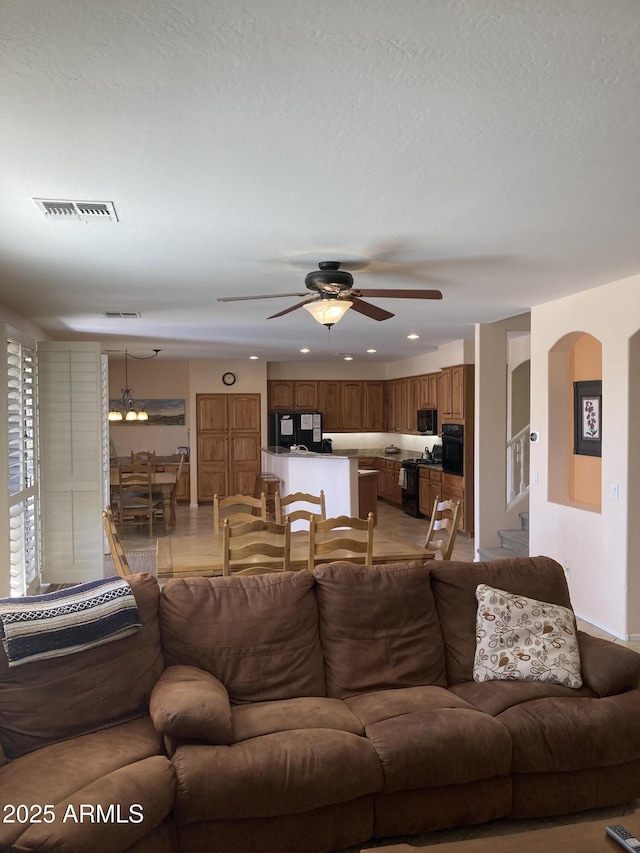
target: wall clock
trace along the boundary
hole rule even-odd
[[[222,377],[222,381],[226,386],[230,386],[234,384],[236,380],[235,374],[231,372],[225,372]]]

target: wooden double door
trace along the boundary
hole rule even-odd
[[[197,416],[197,439],[198,455],[197,492],[198,502],[212,501],[215,493],[221,497],[234,494],[254,494],[256,476],[261,470],[260,394],[200,394],[196,396]]]

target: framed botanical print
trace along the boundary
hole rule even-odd
[[[602,430],[602,380],[574,381],[574,454],[601,457]]]

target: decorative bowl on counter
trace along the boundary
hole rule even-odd
[[[384,448],[385,455],[386,454],[396,454],[400,453],[400,448],[393,445],[389,445]]]

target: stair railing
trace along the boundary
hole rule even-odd
[[[517,498],[528,491],[529,485],[529,457],[530,425],[528,424],[507,441],[506,449],[507,453],[506,463],[507,467],[507,505],[509,505]]]

